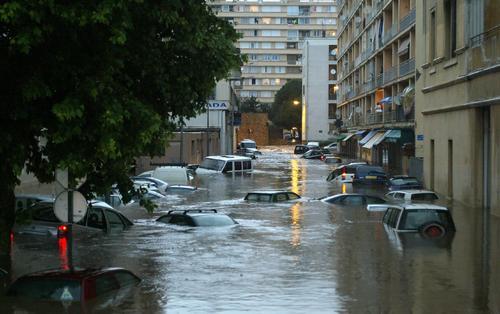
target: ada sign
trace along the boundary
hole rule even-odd
[[[210,110],[228,110],[230,105],[228,101],[214,100],[209,100],[206,107]]]

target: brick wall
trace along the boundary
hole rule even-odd
[[[268,117],[268,113],[242,113],[241,118],[241,124],[239,129],[237,132],[237,138],[238,142],[244,139],[251,139],[255,141],[258,146],[264,146],[269,145]]]

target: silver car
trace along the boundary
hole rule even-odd
[[[106,203],[98,201],[91,201],[86,214],[81,221],[73,224],[73,229],[75,233],[92,233],[107,232],[107,233],[124,230],[134,224],[129,219],[119,212],[115,210]],[[67,235],[68,229],[68,224],[60,221],[55,215],[53,209],[53,202],[47,201],[42,201],[26,210],[30,220],[23,222],[16,222],[13,228],[13,233],[36,235],[63,237]]]

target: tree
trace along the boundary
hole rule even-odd
[[[240,111],[245,113],[250,112],[257,112],[260,104],[254,96],[251,97],[242,99],[240,105]]]
[[[274,102],[270,110],[270,120],[277,126],[283,128],[290,129],[293,127],[300,127],[301,123],[301,115],[302,109],[300,105],[302,85],[302,81],[298,79],[294,79],[289,81],[276,93]],[[294,101],[300,103],[294,105]]]
[[[133,0],[93,1],[11,0],[0,5],[0,68],[2,74],[0,88],[0,161],[0,252],[6,252],[9,231],[14,221],[14,190],[23,167],[33,173],[42,182],[53,182],[55,169],[68,169],[72,179],[87,177],[84,192],[88,195],[92,192],[105,193],[113,183],[118,182],[121,191],[126,197],[131,185],[127,175],[135,156],[152,155],[165,145],[167,137],[177,128],[176,122],[194,116],[204,109],[204,104],[216,81],[225,77],[231,68],[240,67],[241,57],[234,44],[239,36],[228,23],[216,17],[202,0],[181,0],[149,1]]]

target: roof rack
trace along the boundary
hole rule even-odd
[[[170,214],[174,212],[181,212],[185,215],[188,213],[197,213],[210,212],[217,213],[217,210],[215,209],[197,209],[185,210],[178,209],[174,210],[170,210],[166,213],[169,214]]]

